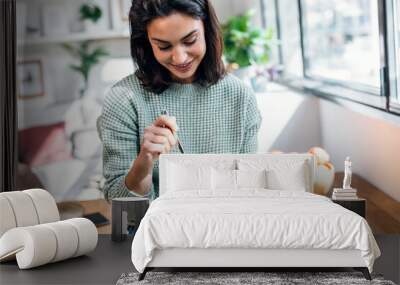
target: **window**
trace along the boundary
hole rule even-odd
[[[388,73],[386,88],[390,96],[389,101],[388,107],[390,112],[400,113],[400,45],[400,3],[397,1],[386,1],[386,15],[385,15],[387,30],[387,35],[386,39],[387,47],[387,69]]]
[[[262,23],[264,28],[272,29],[273,33],[273,37],[277,43],[277,39],[280,38],[280,31],[277,22],[277,6],[275,5],[277,0],[261,0],[261,8],[263,9],[263,13],[261,13],[262,17]],[[281,59],[281,56],[278,44],[273,44],[271,47],[271,56],[270,60],[273,65],[279,64]]]
[[[400,114],[400,0],[338,0],[334,1],[318,0],[261,0],[264,4],[264,14],[267,25],[271,26],[270,21],[275,18],[278,40],[280,41],[277,61],[284,66],[281,82],[291,87],[305,90],[317,95],[346,99],[389,112]]]
[[[282,60],[282,64],[284,65],[284,73],[288,76],[292,77],[294,76],[298,77],[302,77],[303,75],[302,49],[301,48],[301,33],[299,25],[299,13],[298,6],[295,1],[291,0],[280,0],[275,2],[277,7],[278,13],[278,24],[280,32],[280,44]]]
[[[335,1],[317,0],[303,0],[302,5],[302,14],[305,74],[307,77],[324,79],[344,84],[353,89],[373,91],[376,95],[380,95],[380,61],[379,38],[378,0],[339,0]]]

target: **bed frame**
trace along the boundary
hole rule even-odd
[[[359,250],[347,250],[293,249],[240,249],[236,248],[226,249],[195,249],[171,248],[173,249],[156,250],[152,260],[145,269],[139,276],[139,280],[143,280],[147,272],[157,268],[231,268],[240,271],[244,271],[256,268],[262,269],[265,268],[283,268],[287,269],[292,268],[341,268],[346,267],[361,271],[367,280],[372,279]]]
[[[167,249],[157,249],[154,253],[153,259],[139,276],[139,280],[143,280],[147,272],[156,268],[228,268],[237,269],[237,271],[246,271],[246,269],[263,268],[338,268],[349,267],[362,272],[367,281],[372,279],[359,250],[340,250],[318,249],[278,249],[218,248],[203,249],[193,248],[169,248]],[[313,192],[313,186],[315,167],[315,161],[314,156],[307,154],[211,154],[204,155],[192,154],[178,155],[174,154],[160,155],[160,195],[164,194],[167,190],[163,187],[168,179],[166,168],[168,161],[177,161],[198,159],[205,160],[211,163],[221,159],[234,161],[239,158],[276,159],[280,160],[293,159],[301,159],[307,161],[309,168],[309,187],[306,191]]]

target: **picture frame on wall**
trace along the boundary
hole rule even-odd
[[[45,92],[44,91],[44,83],[42,63],[40,59],[32,60],[21,61],[17,63],[16,74],[17,72],[17,86],[18,98],[23,99],[27,99],[34,98],[40,96],[44,96]]]
[[[120,11],[121,19],[122,21],[127,22],[129,21],[129,12],[132,4],[132,0],[119,0]]]

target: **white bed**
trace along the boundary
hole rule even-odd
[[[132,261],[137,270],[142,273],[140,279],[144,278],[146,271],[156,267],[283,267],[354,267],[362,270],[366,278],[370,278],[374,260],[379,256],[380,252],[367,222],[360,216],[331,202],[328,198],[312,194],[315,166],[314,157],[308,154],[233,154],[179,155],[169,154],[160,156],[160,197],[153,201],[139,227],[132,244]],[[232,188],[224,177],[228,177],[231,173],[235,173],[235,187]],[[268,183],[261,189],[259,177],[265,177]],[[192,178],[187,169],[200,169]],[[210,184],[208,177],[209,166],[213,167]],[[197,186],[190,188],[184,188],[188,185]]]

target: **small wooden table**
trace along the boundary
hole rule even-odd
[[[92,214],[98,212],[109,220],[109,224],[97,227],[98,233],[101,234],[111,234],[111,203],[106,201],[105,199],[96,199],[98,200],[93,200],[74,202],[65,202],[57,203],[60,213],[62,219],[65,219],[75,217],[80,217],[83,215]],[[72,213],[66,213],[66,216],[64,211],[70,211],[70,208]]]
[[[98,212],[99,212],[109,220],[109,224],[107,225],[102,226],[98,227],[97,228],[99,234],[111,234],[111,221],[112,223],[111,216],[111,202],[109,202],[104,199],[97,199],[99,200],[81,201],[78,203],[83,207],[84,211],[84,215],[93,213]]]

